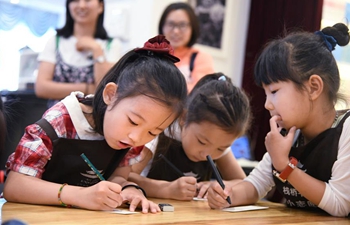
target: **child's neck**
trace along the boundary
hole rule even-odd
[[[329,112],[322,113],[321,110],[318,114],[309,116],[311,122],[307,124],[307,125],[302,131],[304,138],[304,144],[305,144],[309,142],[321,133],[326,130],[330,128],[331,128],[335,121],[338,117],[338,115],[335,109],[331,110],[329,110]]]
[[[84,115],[84,116],[92,128],[93,126],[94,128],[94,123],[92,113],[93,110],[91,106],[83,105],[85,104],[80,103],[80,106]]]

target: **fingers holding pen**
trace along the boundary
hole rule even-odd
[[[202,198],[206,198],[208,189],[209,189],[211,182],[209,181],[205,182],[201,182],[197,184],[197,196],[195,197]]]
[[[196,196],[197,190],[197,185],[196,178],[192,177],[180,177],[180,178],[174,181],[170,182],[170,187],[169,187],[171,191],[171,196],[168,197],[170,197],[177,200],[191,200]]]
[[[227,199],[229,197],[229,193],[226,187],[224,190],[217,182],[212,182],[209,188],[207,193],[208,205],[213,209],[221,209],[229,206],[229,202],[228,204]]]
[[[121,188],[118,184],[106,181],[102,181],[90,187],[79,188],[81,191],[79,196],[77,196],[77,206],[88,209],[95,210],[110,210],[114,209],[122,204],[123,202],[122,196],[120,194],[121,192]]]
[[[107,195],[109,200],[110,198],[110,204],[105,204],[107,205],[111,207],[111,208],[115,208],[119,206],[123,203],[123,199],[121,195],[121,186],[118,184],[110,182],[106,182],[108,183],[108,190]],[[115,206],[116,205],[118,206]]]

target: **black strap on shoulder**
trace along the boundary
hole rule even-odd
[[[127,153],[130,150],[128,149],[124,149],[120,150],[116,150],[114,155],[110,163],[107,167],[104,174],[104,176],[107,180],[110,177],[118,166],[121,161]]]
[[[192,53],[192,54],[190,58],[190,62],[189,66],[190,72],[192,72],[194,67],[194,61],[198,53],[199,52],[196,52]]]
[[[37,124],[46,132],[49,137],[50,137],[51,141],[53,141],[57,139],[58,139],[58,138],[57,134],[52,126],[46,119],[42,118],[35,123]]]

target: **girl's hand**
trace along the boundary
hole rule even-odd
[[[85,36],[77,38],[76,49],[79,51],[94,51],[95,49],[99,49],[101,48],[99,44],[94,40],[94,38],[88,36]]]
[[[225,208],[230,206],[226,199],[227,199],[227,197],[231,195],[231,191],[232,192],[230,187],[225,187],[225,190],[222,189],[218,182],[211,182],[211,184],[208,190],[207,194],[208,204],[212,209],[220,209]],[[232,201],[232,199],[234,198],[230,197]]]
[[[141,206],[142,212],[143,213],[148,213],[149,211],[153,213],[156,213],[161,211],[158,205],[158,204],[148,200],[143,194],[141,191],[133,187],[129,187],[125,189],[124,189],[121,194],[123,198],[123,202],[125,203],[129,203],[130,204],[129,209],[131,211],[135,211],[135,209],[139,206]]]
[[[201,182],[197,184],[197,196],[195,197],[202,198],[207,198],[207,192],[211,184],[211,182],[209,181],[204,181],[206,182]]]
[[[277,121],[281,120],[280,119],[280,117],[275,115],[270,120],[270,125],[271,131],[266,135],[265,140],[265,145],[268,152],[271,158],[273,165],[278,171],[282,171],[285,168],[289,161],[289,154],[295,134],[296,131],[296,127],[291,127],[286,136],[282,136],[280,133],[280,129],[277,124]]]
[[[197,186],[196,188],[197,183],[196,178],[192,177],[188,177],[184,176],[174,181],[170,182],[169,189],[169,193],[172,195],[168,198],[179,200],[191,200],[196,196],[197,190]]]
[[[77,206],[88,209],[93,210],[112,210],[121,205],[123,202],[122,196],[120,195],[121,191],[121,186],[118,184],[106,181],[102,181],[90,187],[81,187],[82,195],[79,199],[81,200]]]

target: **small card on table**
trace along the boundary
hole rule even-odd
[[[127,210],[113,209],[115,210],[107,211],[106,212],[117,214],[121,214],[125,215],[130,214],[135,214],[140,212],[134,212]]]
[[[245,211],[260,210],[269,208],[266,206],[261,206],[251,205],[246,205],[248,206],[243,206],[231,207],[222,209],[222,211],[231,212],[241,212]]]

